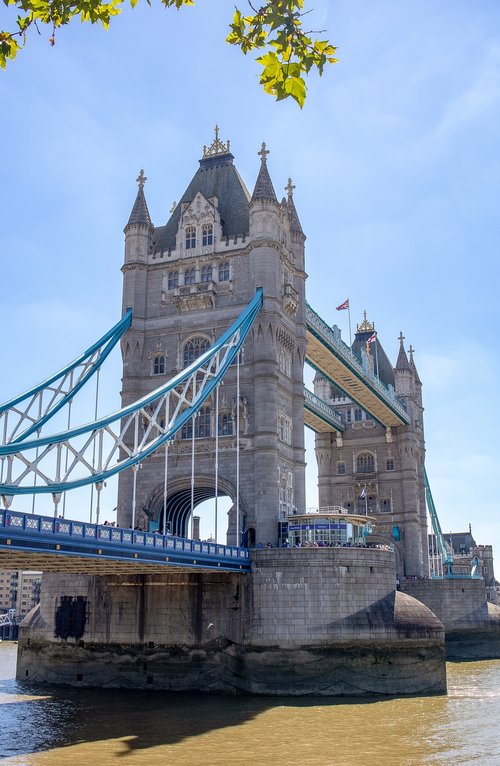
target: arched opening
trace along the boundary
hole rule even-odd
[[[251,548],[255,547],[256,543],[256,533],[254,528],[250,526],[247,530],[246,539],[246,547]]]
[[[192,534],[191,519],[192,514],[200,517],[200,539],[205,540],[215,540],[220,543],[236,544],[236,518],[233,486],[219,477],[217,493],[217,505],[215,501],[215,483],[213,479],[205,477],[196,480],[193,492],[190,484],[179,480],[172,482],[167,491],[166,514],[164,507],[164,489],[162,484],[155,489],[145,510],[148,520],[150,530],[155,530],[180,537],[190,538]],[[240,505],[239,544],[246,545],[247,534],[245,527],[245,516]]]

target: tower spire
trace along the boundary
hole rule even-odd
[[[303,234],[303,231],[301,225],[295,206],[293,198],[293,192],[295,189],[295,185],[293,185],[291,178],[288,178],[288,182],[285,190],[287,193],[287,204],[290,221],[290,227],[292,232],[298,232]]]
[[[267,156],[270,152],[266,147],[265,141],[264,141],[258,154],[261,158],[261,164],[252,197],[252,201],[259,200],[269,200],[276,203],[278,202],[272,182],[269,173],[267,166]]]
[[[144,193],[144,185],[147,179],[144,173],[143,169],[141,169],[136,180],[138,184],[138,191],[127,225],[127,227],[134,224],[145,225],[152,227],[152,223],[149,212]]]
[[[396,364],[395,369],[398,370],[409,370],[410,367],[404,346],[405,337],[401,330],[398,339],[400,342],[400,347]]]
[[[415,380],[417,383],[421,384],[421,381],[419,377],[417,369],[415,364],[413,355],[415,350],[413,349],[412,345],[410,345],[409,350],[410,358],[409,363],[410,367],[414,374]]]

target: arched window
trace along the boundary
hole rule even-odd
[[[213,228],[212,224],[204,224],[202,228],[202,246],[205,247],[213,245]]]
[[[189,268],[191,269],[186,269],[184,273],[184,284],[186,285],[190,285],[195,283],[195,269],[193,268]]]
[[[355,408],[354,411],[354,418],[355,422],[360,422],[362,419],[362,410],[359,408]]]
[[[388,458],[386,467],[387,471],[393,471],[395,470],[395,466],[394,459],[392,458]]]
[[[171,271],[168,275],[168,289],[171,290],[177,288],[179,284],[179,272],[177,271]]]
[[[229,262],[219,263],[218,276],[219,283],[220,282],[229,281]]]
[[[211,412],[209,407],[201,407],[195,418],[195,427],[194,438],[202,438],[209,437],[211,433],[210,422]],[[192,418],[182,427],[181,434],[181,439],[191,439],[193,434],[192,429],[192,425],[193,421]]]
[[[187,341],[184,347],[183,356],[183,364],[184,368],[188,366],[211,346],[208,338],[196,337]]]
[[[165,374],[165,356],[161,355],[154,356],[153,371],[153,375],[161,375]]]
[[[195,421],[195,438],[209,437],[211,432],[210,425],[210,407],[201,407]]]
[[[220,414],[219,416],[218,431],[219,435],[224,436],[233,434],[233,420],[231,414]]]
[[[192,249],[196,247],[196,228],[193,226],[188,226],[185,230],[185,245],[186,249]]]
[[[340,475],[344,475],[346,472],[346,467],[344,462],[341,462],[337,463],[337,474]]]
[[[391,500],[389,499],[382,499],[380,503],[380,511],[383,513],[390,513],[391,511]]]
[[[201,281],[202,283],[206,283],[212,281],[212,266],[210,265],[206,265],[202,267],[201,272]]]
[[[369,453],[362,453],[357,456],[356,461],[356,471],[359,473],[373,473],[375,470],[374,458],[373,454]]]

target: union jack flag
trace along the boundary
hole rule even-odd
[[[337,311],[346,310],[350,309],[349,308],[349,299],[346,299],[345,301],[338,306],[336,308]]]
[[[373,333],[371,337],[365,342],[368,344],[370,344],[376,342],[376,333]]]

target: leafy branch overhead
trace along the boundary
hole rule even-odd
[[[304,31],[303,25],[304,11],[304,0],[267,0],[258,7],[248,1],[250,12],[247,16],[236,8],[226,42],[240,47],[244,54],[255,51],[261,53],[256,60],[262,67],[260,81],[266,92],[275,96],[279,100],[290,97],[302,107],[306,96],[305,76],[313,69],[322,75],[325,64],[336,62],[335,49],[327,40],[315,39],[312,31]],[[20,49],[27,44],[29,34],[40,33],[44,25],[50,29],[49,44],[55,45],[57,31],[75,19],[108,27],[112,17],[121,13],[124,0],[24,0],[3,0],[4,4],[18,13],[13,31],[0,31],[0,67],[5,69],[9,60],[13,60]],[[181,7],[194,5],[194,0],[159,0],[166,7]],[[139,0],[129,0],[131,6],[135,7]],[[150,5],[153,0],[146,0]]]

